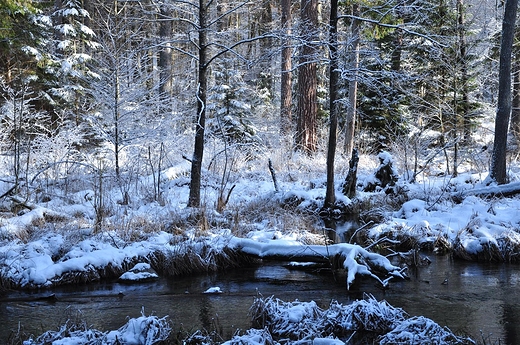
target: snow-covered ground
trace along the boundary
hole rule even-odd
[[[211,171],[204,171],[203,208],[197,209],[186,208],[189,193],[186,161],[163,170],[161,177],[161,199],[155,201],[140,191],[152,189],[155,182],[149,175],[135,180],[135,189],[130,189],[131,201],[126,205],[121,202],[121,189],[107,184],[102,191],[106,209],[101,224],[97,223],[99,190],[68,187],[71,191],[66,195],[46,193],[46,199],[35,193],[27,200],[9,196],[0,201],[3,211],[0,215],[0,274],[4,287],[44,287],[64,283],[74,283],[73,273],[84,272],[86,281],[100,279],[98,271],[110,267],[127,279],[138,279],[139,275],[154,276],[148,271],[149,257],[158,251],[180,253],[183,249],[210,246],[216,251],[238,246],[255,255],[278,251],[282,255],[307,248],[315,252],[325,243],[322,224],[317,215],[322,205],[325,192],[325,163],[322,158],[303,157],[293,153],[287,160],[280,156],[275,162],[280,191],[275,192],[265,159],[260,158],[235,168],[223,185],[222,176]],[[468,168],[456,177],[431,172],[418,175],[414,183],[408,183],[402,164],[385,152],[382,160],[391,160],[399,177],[393,195],[382,190],[363,192],[362,187],[372,181],[379,161],[376,156],[362,156],[359,167],[357,202],[361,206],[361,217],[371,218],[376,213],[378,222],[370,223],[363,229],[372,241],[394,240],[407,236],[415,239],[418,245],[431,248],[440,240],[460,257],[472,259],[516,260],[520,246],[520,199],[514,195],[506,198],[494,195],[487,199],[478,193],[496,191],[497,187],[482,184],[487,172]],[[399,269],[382,256],[370,253],[360,246],[349,244],[354,250],[344,264],[351,282],[359,274],[372,274],[365,260],[371,255],[390,272]],[[354,202],[340,193],[342,180],[348,169],[347,159],[339,158],[336,186],[338,200],[346,206]],[[215,211],[218,197],[229,193],[229,202],[219,212]],[[513,183],[517,181],[518,167],[512,162],[509,173]],[[0,195],[11,187],[5,178],[0,184]]]

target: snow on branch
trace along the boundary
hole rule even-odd
[[[369,276],[377,280],[385,288],[390,280],[395,277],[401,279],[405,278],[403,271],[400,267],[392,265],[387,258],[379,254],[370,252],[358,245],[344,243],[329,245],[305,245],[298,242],[279,240],[271,240],[267,242],[259,242],[254,240],[241,238],[232,238],[229,245],[247,254],[265,259],[299,261],[328,262],[334,262],[339,258],[343,268],[347,270],[347,290],[358,275]],[[378,276],[383,274],[384,278]],[[377,276],[375,272],[380,273]]]
[[[506,184],[498,185],[492,185],[480,188],[476,188],[471,190],[464,191],[462,196],[465,197],[469,195],[473,195],[481,197],[505,197],[520,194],[520,182],[515,182]],[[460,193],[454,193],[453,196],[460,196]]]

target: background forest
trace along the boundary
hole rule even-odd
[[[0,5],[0,40],[1,124],[0,153],[8,175],[3,179],[5,195],[16,195],[22,199],[43,202],[82,190],[93,190],[89,197],[95,210],[96,226],[100,226],[111,204],[129,205],[135,197],[164,204],[163,173],[166,168],[181,167],[190,191],[187,206],[207,206],[200,188],[213,184],[218,193],[215,209],[222,211],[232,195],[234,172],[251,170],[256,165],[274,161],[274,169],[280,169],[288,157],[301,157],[302,166],[306,158],[328,155],[328,186],[325,206],[334,204],[334,158],[336,153],[348,160],[355,148],[363,154],[375,154],[385,149],[397,156],[410,182],[436,158],[443,157],[442,173],[456,176],[460,165],[468,163],[480,171],[487,169],[488,162],[474,159],[488,148],[487,125],[494,112],[498,87],[498,60],[503,2],[482,0],[430,1],[300,1],[148,1],[58,0],[54,1],[4,0]],[[514,51],[514,95],[510,130],[514,134],[520,124],[520,72]],[[107,200],[105,189],[119,189],[118,200]],[[153,188],[138,186],[143,175],[152,179]],[[221,177],[209,182],[208,170]]]

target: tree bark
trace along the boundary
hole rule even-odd
[[[317,69],[316,58],[317,48],[316,43],[318,39],[317,34],[318,13],[317,0],[301,0],[301,16],[303,29],[302,36],[304,42],[300,52],[300,57],[298,71],[298,109],[297,113],[298,119],[297,123],[296,140],[297,149],[310,154],[317,151]]]
[[[169,41],[171,40],[172,30],[172,23],[171,19],[172,17],[171,10],[164,4],[160,9],[160,14],[159,35],[164,45],[159,52],[159,61],[158,63],[160,71],[160,94],[167,96],[172,96],[172,87],[173,83],[172,78],[172,50]]]
[[[462,107],[463,137],[463,141],[465,144],[469,143],[471,136],[471,125],[469,109],[470,109],[469,86],[468,64],[466,32],[466,24],[463,0],[457,0],[459,31],[459,44],[460,50],[459,50],[461,62],[462,82]]]
[[[506,159],[507,137],[509,123],[509,119],[511,112],[511,70],[512,46],[514,37],[516,14],[517,14],[518,0],[506,0],[502,28],[502,36],[500,54],[498,106],[495,122],[495,131],[493,151],[490,172],[490,179],[500,184],[506,183]]]
[[[357,172],[359,157],[357,150],[353,148],[352,152],[352,156],[349,162],[349,169],[343,185],[342,190],[343,194],[352,200],[356,195]]]
[[[511,126],[510,130],[518,142],[520,139],[520,62],[519,64],[520,59],[515,55],[514,59],[513,84],[512,106],[511,113]]]
[[[356,117],[357,101],[357,83],[359,64],[360,34],[360,24],[358,19],[352,19],[351,29],[352,35],[352,40],[350,56],[350,65],[351,77],[348,88],[348,96],[349,100],[347,110],[345,128],[345,133],[344,152],[347,156],[351,156],[354,143],[355,121]],[[359,16],[359,5],[355,3],[353,5],[352,13],[354,17]]]
[[[281,20],[282,30],[284,30],[284,35],[282,51],[281,72],[281,89],[280,130],[282,134],[287,134],[291,132],[292,112],[292,49],[290,45],[290,40],[292,21],[291,4],[291,0],[281,0],[281,12],[282,10]]]
[[[207,27],[206,23],[208,12],[208,8],[204,0],[199,0],[199,5],[198,50],[198,79],[197,102],[197,113],[195,127],[196,127],[194,149],[192,160],[189,200],[188,201],[188,207],[200,207],[200,198],[201,178],[202,162],[204,150],[205,127],[206,113],[207,89],[208,70],[207,33]]]
[[[324,204],[324,208],[333,208],[335,201],[334,170],[335,156],[337,143],[338,111],[338,106],[337,101],[339,97],[338,47],[337,33],[338,13],[338,0],[331,0],[329,27],[329,102],[330,119],[329,130],[329,136],[327,158],[327,173],[326,194]]]

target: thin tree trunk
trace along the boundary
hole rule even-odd
[[[120,87],[121,89],[120,67],[116,62],[120,61],[119,52],[116,52],[115,59],[116,63],[114,67],[113,65],[114,71],[114,112],[113,116],[114,126],[114,144],[115,166],[115,172],[117,181],[121,180],[120,179],[120,165],[119,161],[120,147],[120,136],[119,132],[120,120]],[[115,0],[114,5],[114,13],[116,13],[115,19],[116,21],[116,27],[117,25],[118,4]]]
[[[318,39],[316,36],[317,30],[318,14],[317,0],[301,0],[301,16],[304,29],[302,35],[305,42],[302,47],[298,70],[298,116],[296,136],[296,141],[297,149],[301,150],[309,154],[316,152],[317,148],[317,71],[316,56],[317,50],[316,43]]]
[[[335,156],[337,143],[338,111],[338,106],[337,101],[339,97],[339,92],[338,51],[337,28],[338,18],[337,20],[338,4],[338,0],[331,0],[329,27],[329,57],[330,61],[329,66],[329,105],[330,113],[329,136],[327,158],[327,175],[326,194],[324,204],[324,208],[332,208],[335,203],[334,168]]]
[[[511,70],[512,48],[515,30],[515,23],[518,4],[518,0],[506,0],[502,28],[502,36],[500,54],[499,85],[497,112],[495,122],[495,134],[493,151],[490,172],[490,179],[495,181],[499,184],[506,184],[506,159],[507,137],[509,123],[509,119],[511,112]]]
[[[513,86],[512,104],[511,117],[511,126],[510,130],[512,134],[513,134],[517,141],[520,141],[520,67],[519,58],[515,56],[514,59]]]
[[[114,143],[115,167],[115,171],[117,182],[120,178],[120,165],[119,161],[120,149],[120,137],[119,130],[120,112],[119,108],[120,96],[120,83],[119,68],[116,66],[115,84],[114,91],[114,139],[113,137]]]
[[[281,0],[282,13],[281,20],[282,30],[284,30],[284,38],[282,50],[281,73],[281,94],[280,129],[282,134],[287,134],[291,132],[292,112],[292,49],[290,45],[290,39],[292,22],[291,5],[291,0]]]
[[[200,207],[201,172],[204,147],[205,127],[208,71],[207,64],[208,57],[207,54],[207,27],[206,22],[208,9],[204,0],[199,0],[199,9],[198,48],[198,79],[197,102],[197,120],[195,124],[196,128],[195,136],[194,151],[191,163],[191,171],[190,190],[188,203],[188,207]]]
[[[349,156],[351,155],[354,144],[354,138],[357,102],[357,92],[359,61],[360,37],[360,25],[359,20],[353,19],[351,24],[352,42],[350,56],[350,64],[351,78],[349,82],[348,91],[349,95],[348,96],[349,100],[347,110],[345,125],[345,130],[344,153]],[[359,5],[355,3],[353,5],[352,13],[354,17],[359,16]]]

